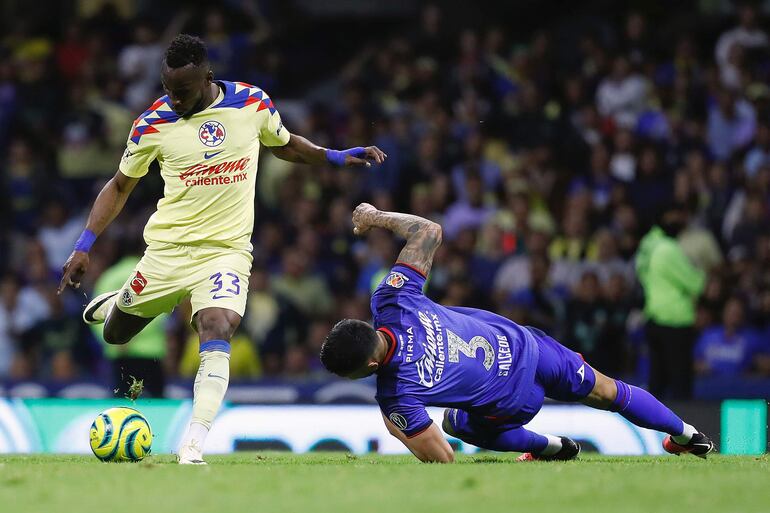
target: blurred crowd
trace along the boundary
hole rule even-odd
[[[442,223],[445,235],[428,284],[428,295],[444,304],[485,308],[547,331],[604,372],[646,383],[650,361],[645,321],[645,291],[638,280],[636,256],[641,241],[671,207],[683,212],[681,231],[669,232],[704,282],[693,298],[694,367],[699,376],[770,376],[770,42],[762,20],[768,15],[752,3],[736,3],[728,12],[688,11],[670,15],[618,10],[594,17],[548,13],[548,21],[524,34],[507,31],[504,15],[465,27],[461,13],[430,4],[358,44],[357,49],[313,82],[298,83],[270,30],[271,20],[251,1],[221,8],[179,13],[167,24],[109,7],[77,11],[55,31],[40,31],[31,20],[20,20],[0,36],[0,180],[4,221],[0,229],[0,379],[68,380],[109,374],[108,360],[132,355],[106,351],[78,317],[100,276],[127,256],[141,256],[141,230],[163,188],[153,171],[135,189],[126,211],[97,242],[83,287],[57,297],[55,286],[96,192],[116,169],[132,119],[161,94],[157,69],[167,41],[182,29],[198,33],[207,41],[216,77],[255,83],[272,95],[288,129],[324,146],[339,148],[375,144],[390,156],[385,164],[367,171],[293,166],[264,153],[260,166],[254,258],[246,317],[233,345],[233,378],[324,376],[316,355],[326,333],[338,318],[369,318],[369,295],[397,257],[400,242],[384,231],[359,240],[351,234],[350,212],[363,199],[382,209],[407,211]],[[197,351],[184,306],[157,324],[149,344],[166,377],[195,375]]]

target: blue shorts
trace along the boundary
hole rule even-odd
[[[593,369],[586,363],[581,355],[565,347],[539,329],[527,327],[537,341],[539,352],[539,357],[535,378],[524,406],[509,416],[493,417],[470,413],[462,410],[453,411],[449,418],[452,427],[458,437],[471,443],[473,439],[482,439],[500,432],[520,427],[531,421],[541,408],[545,397],[564,402],[576,402],[585,398],[593,390],[596,379]]]

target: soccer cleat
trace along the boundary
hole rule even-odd
[[[118,291],[111,291],[102,294],[96,297],[88,304],[83,312],[82,318],[86,324],[92,325],[104,323],[108,313],[115,301],[109,301],[118,294]]]
[[[680,444],[674,441],[671,435],[667,435],[662,442],[663,447],[666,452],[677,455],[688,453],[701,458],[705,460],[709,453],[715,450],[714,443],[704,434],[699,432],[694,434],[689,442],[685,444]]]
[[[546,456],[542,455],[536,455],[532,453],[525,453],[519,456],[515,461],[564,461],[576,459],[579,454],[581,449],[580,444],[567,437],[560,437],[562,445],[562,448],[555,454]]]
[[[191,440],[189,444],[180,447],[177,457],[178,463],[184,465],[208,465],[203,459],[201,449],[196,440]]]

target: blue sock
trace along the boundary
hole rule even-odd
[[[497,435],[484,440],[483,448],[497,451],[510,452],[530,452],[536,454],[541,453],[548,445],[548,438],[544,436],[521,427],[505,431]]]
[[[685,424],[679,417],[647,391],[635,386],[627,384],[619,380],[615,380],[617,388],[617,396],[609,410],[619,413],[628,420],[638,426],[664,432],[675,436],[682,435]]]

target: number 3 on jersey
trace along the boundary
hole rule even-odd
[[[240,286],[240,279],[236,274],[228,272],[224,273],[224,280],[228,282],[228,286],[223,290],[224,294],[218,294],[225,287],[225,283],[223,280],[223,273],[219,272],[210,276],[209,280],[213,282],[214,287],[209,291],[213,294],[211,298],[215,300],[217,299],[228,298],[239,295],[241,289]]]
[[[484,358],[483,365],[488,372],[493,366],[495,358],[495,352],[490,342],[482,336],[476,336],[471,339],[470,344],[451,331],[447,330],[448,359],[450,363],[459,363],[460,358],[459,355],[461,353],[470,358],[476,358],[476,353],[479,348],[483,349],[484,353]]]

